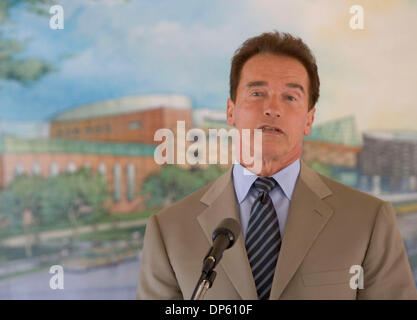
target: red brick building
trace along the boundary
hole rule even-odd
[[[82,167],[88,167],[94,172],[100,172],[105,176],[108,182],[109,190],[112,194],[111,207],[111,212],[126,212],[144,209],[143,199],[139,195],[142,183],[151,173],[158,172],[160,167],[154,160],[153,156],[156,145],[153,139],[155,131],[160,128],[169,128],[175,131],[177,121],[185,121],[187,127],[191,127],[192,123],[191,101],[186,97],[178,95],[151,95],[147,96],[129,97],[96,103],[71,109],[55,115],[51,120],[50,134],[51,138],[26,139],[9,137],[1,137],[0,142],[0,188],[4,188],[15,176],[25,173],[29,175],[41,175],[45,177],[56,175],[62,172],[73,172]]]
[[[178,120],[184,120],[189,127],[192,123],[191,101],[187,97],[179,95],[152,95],[150,96],[129,97],[101,102],[75,108],[58,114],[51,119],[50,136],[54,138],[62,138],[76,140],[101,141],[126,143],[131,142],[150,144],[154,143],[154,134],[157,129],[164,128],[175,129]]]

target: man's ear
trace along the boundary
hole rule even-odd
[[[314,119],[315,110],[316,110],[314,106],[313,108],[308,111],[307,116],[307,117],[304,130],[304,135],[307,136],[311,133],[311,129]]]
[[[230,97],[229,99],[228,97],[227,102],[227,124],[231,126],[235,126],[235,105]]]

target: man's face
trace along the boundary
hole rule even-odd
[[[302,150],[302,143],[303,135],[309,135],[314,117],[315,108],[308,111],[309,97],[309,81],[308,74],[304,66],[297,60],[291,57],[268,54],[259,54],[250,58],[243,66],[237,90],[236,100],[235,104],[230,98],[227,102],[227,120],[228,124],[236,127],[241,134],[241,129],[259,129],[265,126],[277,128],[279,132],[263,128],[262,137],[262,158],[268,160],[277,160],[282,163],[286,162],[290,163],[300,157]],[[251,150],[253,150],[253,131],[252,133]]]

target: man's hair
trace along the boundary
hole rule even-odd
[[[239,84],[240,76],[243,66],[247,60],[257,54],[266,53],[282,56],[287,56],[297,59],[306,68],[309,78],[309,110],[314,107],[319,97],[319,90],[320,82],[317,69],[316,60],[308,47],[300,38],[296,38],[288,33],[282,33],[275,31],[262,34],[248,39],[236,50],[232,59],[230,75],[230,97],[234,103],[236,101],[237,89]]]

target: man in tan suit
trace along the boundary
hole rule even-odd
[[[147,226],[139,274],[137,299],[190,299],[200,275],[203,258],[212,244],[211,236],[218,224],[226,217],[234,218],[241,223],[242,234],[232,248],[225,251],[222,259],[216,267],[217,277],[204,298],[209,299],[417,299],[417,292],[405,249],[391,204],[334,181],[313,171],[301,159],[303,135],[309,135],[314,118],[315,106],[319,96],[319,80],[315,59],[306,45],[300,40],[289,35],[272,32],[249,39],[236,51],[232,61],[230,80],[230,97],[227,102],[227,122],[238,129],[262,129],[262,170],[253,174],[250,165],[240,158],[238,162],[218,179],[173,205],[150,217]],[[256,181],[272,183],[271,188],[260,191]],[[271,220],[263,220],[261,212],[267,212]],[[276,239],[267,247],[267,239]],[[251,246],[250,241],[257,241],[257,245]]]

